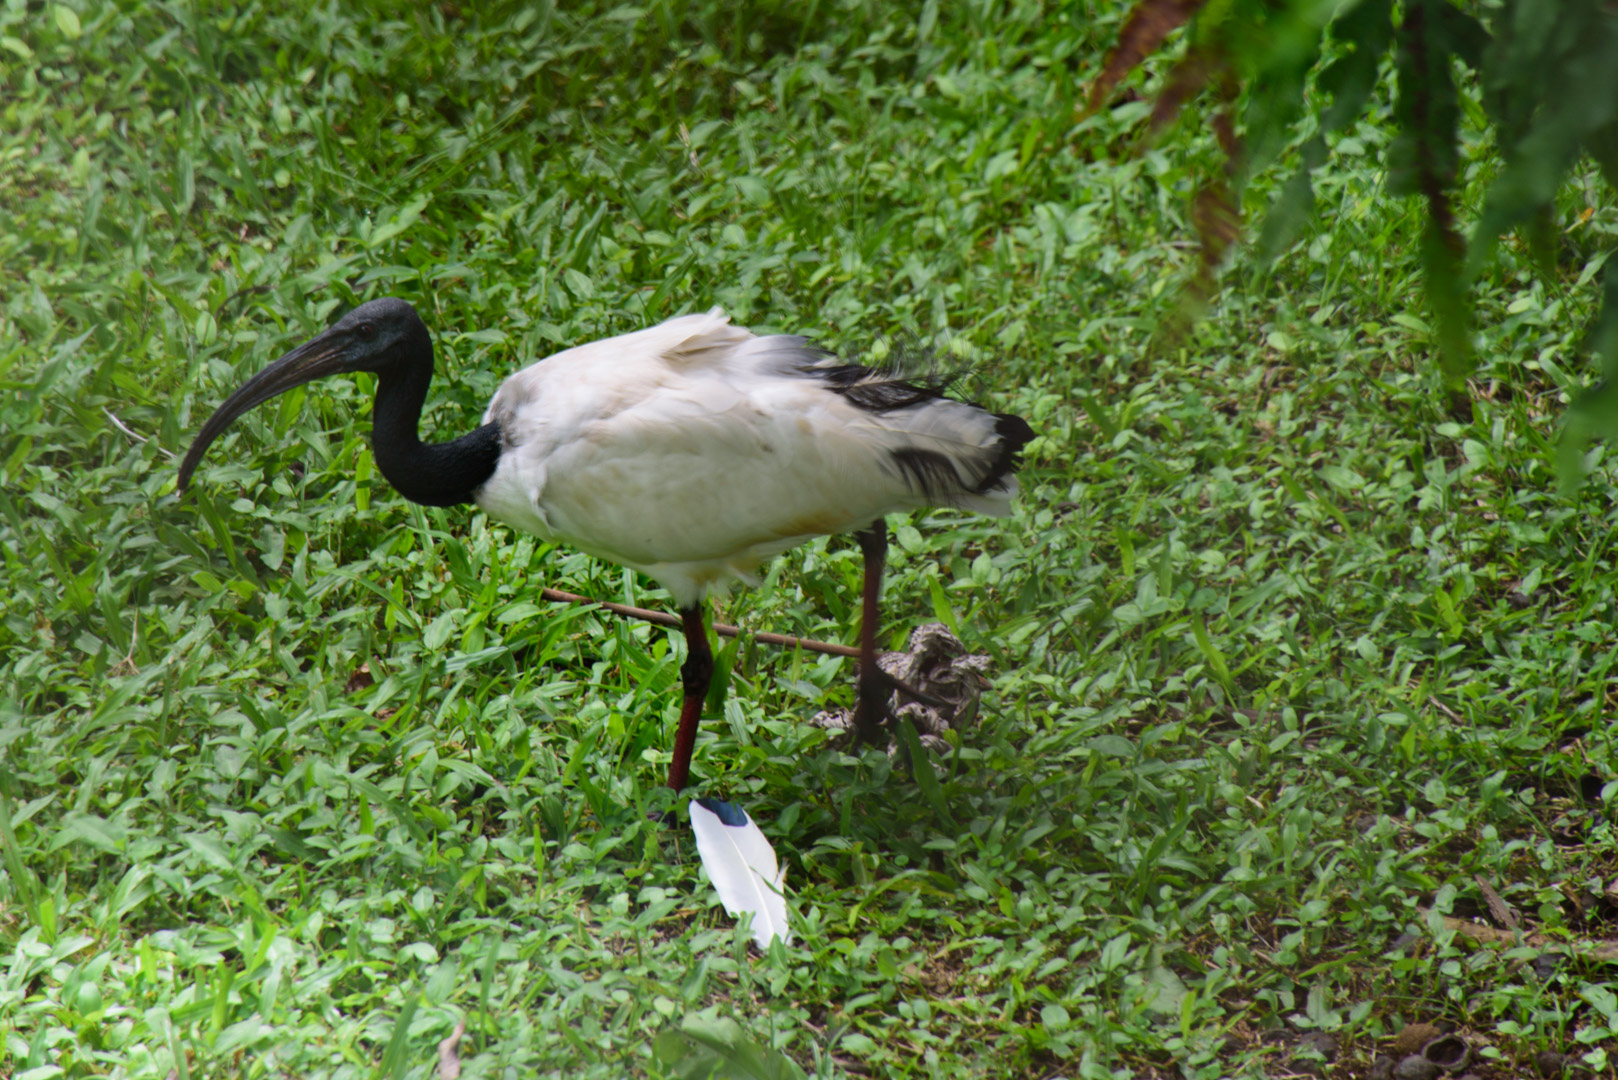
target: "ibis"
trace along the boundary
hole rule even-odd
[[[948,377],[890,362],[852,364],[793,335],[758,335],[735,325],[718,308],[558,352],[509,376],[497,391],[479,427],[447,442],[422,442],[417,429],[435,365],[430,332],[409,302],[383,297],[356,307],[323,332],[291,350],[232,393],[203,424],[179,467],[178,489],[183,494],[208,447],[245,411],[286,391],[324,376],[364,371],[377,377],[371,433],[375,462],[386,480],[405,498],[428,506],[476,505],[501,522],[641,572],[664,586],[677,604],[687,648],[681,671],[683,702],[666,783],[684,789],[713,666],[701,608],[709,592],[735,581],[749,582],[767,560],[816,536],[853,532],[864,558],[863,614],[854,726],[860,738],[875,739],[889,719],[893,682],[876,664],[878,608],[887,543],[885,514],[945,505],[1002,517],[1010,513],[1021,449],[1034,435],[1025,420],[948,397]]]

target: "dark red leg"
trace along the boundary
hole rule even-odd
[[[861,638],[856,707],[853,722],[857,738],[865,742],[877,743],[890,712],[888,700],[892,683],[877,666],[876,637],[880,620],[879,608],[887,546],[887,529],[884,521],[879,519],[867,529],[856,534],[864,559],[864,577]]]
[[[691,758],[702,711],[713,673],[713,658],[699,606],[693,606],[680,611],[688,655],[681,668],[684,699],[667,782],[670,788],[679,791],[687,785]]]

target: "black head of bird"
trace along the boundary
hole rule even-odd
[[[445,444],[421,444],[417,429],[433,371],[433,351],[429,332],[410,303],[394,298],[382,298],[358,306],[326,330],[279,358],[233,393],[206,421],[180,464],[178,487],[182,494],[209,446],[240,416],[256,406],[298,386],[332,375],[369,371],[379,378],[373,410],[373,448],[380,471],[403,496],[424,505],[452,505],[473,501],[475,489],[489,477],[498,455],[496,432],[482,430]]]

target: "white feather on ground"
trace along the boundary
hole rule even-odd
[[[784,868],[780,868],[772,845],[746,813],[733,803],[699,798],[689,803],[691,822],[702,864],[726,911],[735,918],[750,913],[752,937],[762,952],[776,938],[790,945],[787,908],[783,892]]]

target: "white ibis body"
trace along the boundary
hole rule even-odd
[[[182,493],[209,444],[246,410],[299,384],[341,372],[370,371],[377,376],[372,439],[377,467],[403,497],[430,506],[475,503],[499,521],[645,573],[669,590],[679,607],[688,647],[682,670],[684,701],[667,783],[683,788],[713,665],[700,607],[709,591],[732,580],[748,581],[764,561],[815,536],[855,531],[865,560],[864,612],[855,728],[872,739],[888,717],[889,684],[875,663],[877,610],[886,545],[885,514],[948,504],[998,516],[1009,514],[1019,450],[1034,434],[1022,419],[945,397],[944,379],[846,363],[795,336],[758,336],[734,325],[717,309],[563,351],[511,375],[496,393],[479,428],[447,443],[422,443],[416,430],[432,374],[433,354],[428,330],[408,302],[387,297],[360,305],[324,332],[286,354],[232,394],[206,421],[179,467]]]

